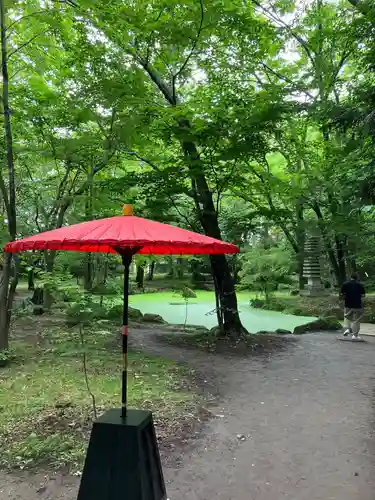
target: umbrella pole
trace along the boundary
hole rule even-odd
[[[122,261],[124,266],[123,324],[122,347],[123,360],[122,381],[122,409],[111,409],[94,422],[78,494],[77,500],[92,500],[96,499],[117,500],[121,499],[166,500],[166,492],[156,435],[151,412],[137,409],[127,409],[127,362],[128,340],[128,310],[129,274],[132,255],[136,253],[136,249],[129,249],[127,253],[121,248]]]
[[[122,255],[122,260],[124,267],[124,274],[123,297],[123,315],[122,338],[122,356],[123,360],[122,379],[122,404],[121,417],[124,418],[126,417],[127,409],[127,376],[128,360],[127,356],[128,352],[128,315],[129,293],[129,280],[130,266],[132,259],[132,255]]]

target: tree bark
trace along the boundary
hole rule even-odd
[[[147,277],[148,281],[152,281],[154,276],[155,262],[156,261],[153,261],[149,264],[148,269],[148,273]]]
[[[9,103],[9,82],[7,58],[6,9],[4,0],[0,0],[0,26],[1,48],[1,59],[3,114],[6,155],[6,162],[8,173],[8,190],[6,189],[4,180],[1,173],[0,188],[2,192],[3,199],[7,214],[9,239],[12,241],[16,239],[16,204],[15,181],[15,173],[11,119],[11,113]],[[11,314],[14,296],[18,281],[18,260],[10,254],[5,254],[4,259],[2,280],[0,290],[0,351],[8,349],[9,341],[9,333]],[[13,277],[11,277],[11,272],[12,260],[15,263]]]
[[[218,326],[221,332],[222,331],[224,330],[223,318],[221,300],[221,295],[216,278],[215,272],[212,266],[212,262],[211,261],[212,272],[214,283],[215,297],[216,313]]]
[[[136,282],[139,289],[143,289],[144,287],[144,265],[137,265],[136,278]]]
[[[202,282],[203,278],[200,272],[200,266],[198,261],[194,259],[192,259],[190,264],[191,280],[192,284],[198,284],[201,280]]]
[[[183,259],[181,258],[177,258],[176,260],[176,264],[177,278],[179,279],[183,279],[184,273],[183,263]]]
[[[193,196],[200,221],[206,235],[214,238],[221,239],[221,235],[218,222],[218,215],[213,202],[212,193],[209,188],[197,147],[192,136],[191,124],[187,118],[176,118],[175,134],[181,146],[192,184]],[[244,330],[239,316],[236,293],[228,262],[225,255],[210,256],[212,267],[219,291],[222,311],[224,332],[233,336],[239,336]],[[156,70],[150,66],[149,62],[138,55],[138,61],[155,84],[168,103],[173,107],[179,105],[175,89],[170,87],[160,76]]]
[[[218,215],[213,202],[213,198],[203,171],[198,151],[194,143],[190,141],[182,140],[181,143],[189,168],[190,175],[192,180],[196,206],[202,226],[206,235],[220,240],[222,239],[218,221]],[[244,330],[239,316],[237,300],[234,283],[230,270],[228,261],[226,255],[211,255],[210,258],[212,269],[220,296],[221,313],[224,332],[233,336],[237,336]]]
[[[339,273],[338,274],[338,284],[341,288],[341,286],[346,280],[346,270],[345,253],[345,249],[344,242],[337,237],[336,238],[335,240],[337,256],[338,268]]]
[[[32,269],[31,268],[28,272],[28,289],[29,291],[33,291],[35,289],[34,274],[34,270]]]
[[[170,278],[174,278],[175,274],[175,265],[174,260],[172,257],[168,257],[168,265],[169,269],[167,273],[167,276]]]

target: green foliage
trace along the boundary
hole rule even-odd
[[[102,319],[107,317],[107,310],[98,303],[93,301],[90,297],[83,295],[80,301],[70,302],[66,310],[67,321],[67,325],[72,327],[78,325],[87,326],[95,320]]]
[[[259,247],[255,247],[243,254],[243,262],[242,269],[240,273],[242,286],[249,290],[262,292],[265,296],[266,300],[269,300],[270,295],[273,291],[277,290],[279,285],[292,283],[291,275],[293,271],[290,252],[287,249],[279,247],[272,247],[267,249]]]
[[[1,350],[0,353],[0,368],[4,367],[9,363],[13,361],[15,357],[14,350],[6,349],[8,350]]]
[[[355,264],[371,275],[375,225],[373,213],[362,208],[374,204],[374,85],[372,69],[374,64],[374,37],[371,11],[356,10],[347,2],[316,1],[302,7],[294,1],[275,1],[271,7],[259,2],[199,2],[188,0],[178,4],[157,0],[151,4],[141,0],[128,3],[118,0],[105,3],[82,0],[77,6],[34,1],[7,3],[6,16],[10,84],[9,91],[16,168],[17,204],[17,235],[22,236],[91,219],[119,214],[124,201],[134,203],[137,214],[202,232],[207,229],[202,217],[213,210],[200,208],[204,198],[212,195],[214,210],[210,223],[219,221],[214,233],[245,248],[266,244],[271,250],[249,251],[247,257],[232,256],[228,258],[236,282],[266,294],[290,282],[283,278],[301,270],[305,238],[311,230],[318,230],[322,239],[322,265],[327,278],[340,282]],[[21,263],[21,273],[36,267],[35,256],[53,274],[48,277],[36,270],[37,280],[54,299],[80,303],[80,291],[70,286],[63,276],[70,274],[101,298],[122,293],[118,275],[122,273],[119,257],[47,252],[31,252]],[[3,204],[1,242],[6,243],[6,193],[2,192]],[[290,248],[290,268],[276,248]],[[195,282],[201,271],[189,262]],[[137,256],[136,262],[148,263],[151,257]]]

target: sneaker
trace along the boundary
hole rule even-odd
[[[343,336],[345,337],[349,335],[351,333],[349,329],[347,329],[343,332]]]
[[[352,340],[361,340],[361,337],[358,335],[352,335]]]

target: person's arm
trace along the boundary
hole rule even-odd
[[[340,291],[340,298],[342,301],[345,297],[345,284],[343,284]]]
[[[364,298],[366,294],[366,292],[364,287],[361,283],[361,294],[362,298]]]

